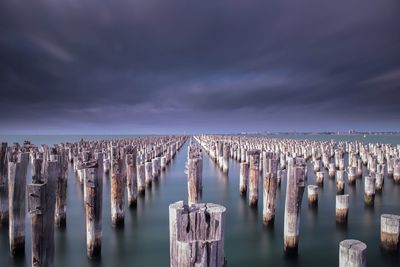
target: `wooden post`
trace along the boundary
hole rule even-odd
[[[199,202],[201,196],[202,190],[202,165],[201,150],[194,146],[190,146],[189,151],[187,167],[188,183],[188,205],[190,206]]]
[[[55,223],[58,227],[62,227],[62,228],[66,226],[66,210],[67,194],[68,172],[68,156],[65,150],[61,150],[59,156],[59,163],[60,173],[57,178],[56,187],[55,219]]]
[[[361,242],[362,241],[347,239],[349,240],[344,240],[340,242],[339,247],[339,267],[365,267],[366,265],[366,251],[367,247],[365,243]]]
[[[249,164],[246,162],[241,162],[240,165],[240,195],[242,195],[246,194],[247,190],[247,183],[249,172]]]
[[[170,245],[170,267],[193,267],[197,266],[210,267],[226,267],[226,262],[224,248],[225,207],[214,204],[196,204],[189,206],[183,204],[183,200],[169,205],[169,223]]]
[[[399,249],[400,243],[400,217],[399,215],[387,214],[382,214],[381,217],[381,234],[380,232],[381,246],[386,250],[392,251],[396,251]]]
[[[145,193],[145,165],[141,163],[137,165],[137,182],[138,192],[140,195],[144,195]]]
[[[160,174],[160,169],[161,171],[160,164],[160,158],[158,157],[154,157],[156,158],[152,159],[152,176],[155,181],[157,181]]]
[[[316,181],[317,185],[318,185],[322,186],[324,181],[324,172],[320,171],[319,171],[317,172],[316,173]]]
[[[103,181],[101,173],[103,172],[102,161],[103,163],[103,154],[99,153],[96,160],[90,161],[86,163],[85,170],[85,204],[86,226],[86,235],[87,255],[90,259],[98,257],[101,255],[102,237],[102,201],[103,185]]]
[[[400,181],[400,159],[398,158],[394,161],[393,174],[393,178],[396,183],[399,183]]]
[[[126,155],[127,175],[127,183],[128,203],[129,207],[135,207],[137,204],[137,192],[138,194],[137,185],[138,187],[137,174],[136,164],[137,156],[136,147]]]
[[[54,266],[55,245],[54,236],[54,227],[55,205],[56,198],[55,193],[56,182],[60,174],[60,165],[58,161],[48,161],[45,166],[46,170],[45,183],[31,184],[28,187],[28,210],[31,215],[32,229],[31,247],[32,255],[32,266],[36,267],[50,267]]]
[[[257,206],[258,202],[258,196],[259,174],[259,169],[260,151],[258,150],[251,150],[246,153],[248,153],[250,165],[249,166],[249,204],[252,208],[253,207]]]
[[[273,155],[272,154],[272,158],[267,158],[266,161],[267,164],[264,167],[267,171],[264,178],[263,195],[263,221],[264,225],[271,225],[274,223],[275,213],[275,200],[277,185],[278,158]]]
[[[365,178],[364,195],[364,201],[366,205],[372,205],[374,204],[375,190],[375,178],[370,176],[366,176]]]
[[[145,164],[145,181],[147,186],[150,187],[152,186],[153,177],[152,172],[152,162],[150,161],[146,161]]]
[[[11,256],[20,255],[24,255],[25,237],[25,224],[26,204],[26,180],[27,170],[29,158],[29,153],[20,153],[17,162],[10,161],[8,164],[8,180],[9,202],[9,238],[10,252]]]
[[[343,194],[345,185],[344,178],[344,171],[342,170],[337,170],[336,175],[336,183],[337,193],[342,194]]]
[[[125,186],[123,178],[123,163],[124,165],[123,159],[121,159],[120,155],[116,155],[112,157],[111,174],[111,207],[112,227],[119,227],[124,225],[124,198]]]
[[[307,188],[308,196],[308,200],[309,206],[311,206],[313,207],[318,205],[318,186],[314,185],[308,185]]]
[[[348,181],[349,185],[354,185],[356,180],[357,175],[356,172],[356,167],[349,166],[348,169]]]
[[[162,156],[161,159],[161,169],[164,170],[166,169],[167,164],[167,160],[166,156]]]
[[[383,187],[384,181],[384,174],[382,169],[382,172],[377,172],[375,175],[375,187],[376,191],[381,192]]]
[[[8,193],[8,188],[7,167],[7,159],[6,155],[7,149],[7,143],[2,143],[0,149],[0,226],[8,226],[9,220],[9,214]]]
[[[348,214],[349,206],[349,195],[347,194],[343,195],[337,195],[336,198],[336,222],[339,223],[347,223]]]
[[[301,203],[304,190],[304,166],[294,166],[294,158],[288,158],[288,170],[287,179],[286,198],[285,202],[284,225],[284,249],[285,253],[290,254],[296,254],[298,250],[298,246],[300,225],[300,215]]]
[[[328,173],[329,177],[330,178],[334,178],[335,176],[335,167],[334,163],[329,163]]]
[[[228,173],[229,167],[229,160],[230,148],[228,144],[226,143],[225,142],[223,149],[223,154],[222,169],[224,173]]]

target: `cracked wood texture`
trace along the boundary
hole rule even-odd
[[[367,246],[363,242],[356,240],[348,239],[350,240],[344,240],[340,242],[339,247],[339,267],[365,267],[366,265],[366,252]]]
[[[183,204],[183,200],[169,205],[169,212],[170,242],[170,267],[219,267],[226,266],[226,261],[224,253],[224,243],[225,207],[210,203],[206,204],[202,203],[189,206]]]

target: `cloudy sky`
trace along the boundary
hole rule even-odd
[[[122,0],[118,1],[80,0],[43,0],[39,1],[1,0],[0,5],[0,133],[160,133],[263,131],[386,130],[400,130],[400,2],[396,0],[275,1],[237,0]]]

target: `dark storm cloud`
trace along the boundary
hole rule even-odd
[[[119,132],[124,131],[178,131],[189,128],[196,131],[219,130],[301,130],[327,128],[344,129],[355,126],[365,129],[399,129],[400,115],[400,3],[394,0],[375,1],[365,0],[323,2],[319,1],[192,1],[183,0],[101,1],[20,1],[5,1],[0,2],[0,103],[1,107],[0,120],[4,132],[44,129],[79,131]]]

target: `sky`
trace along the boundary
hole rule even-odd
[[[0,8],[0,134],[38,134],[87,133],[112,134],[209,133],[304,131],[330,131],[345,130],[400,131],[400,0],[338,0],[332,1],[310,0],[298,1],[246,0],[121,0],[115,1],[93,0],[39,0],[35,1],[1,0]]]

